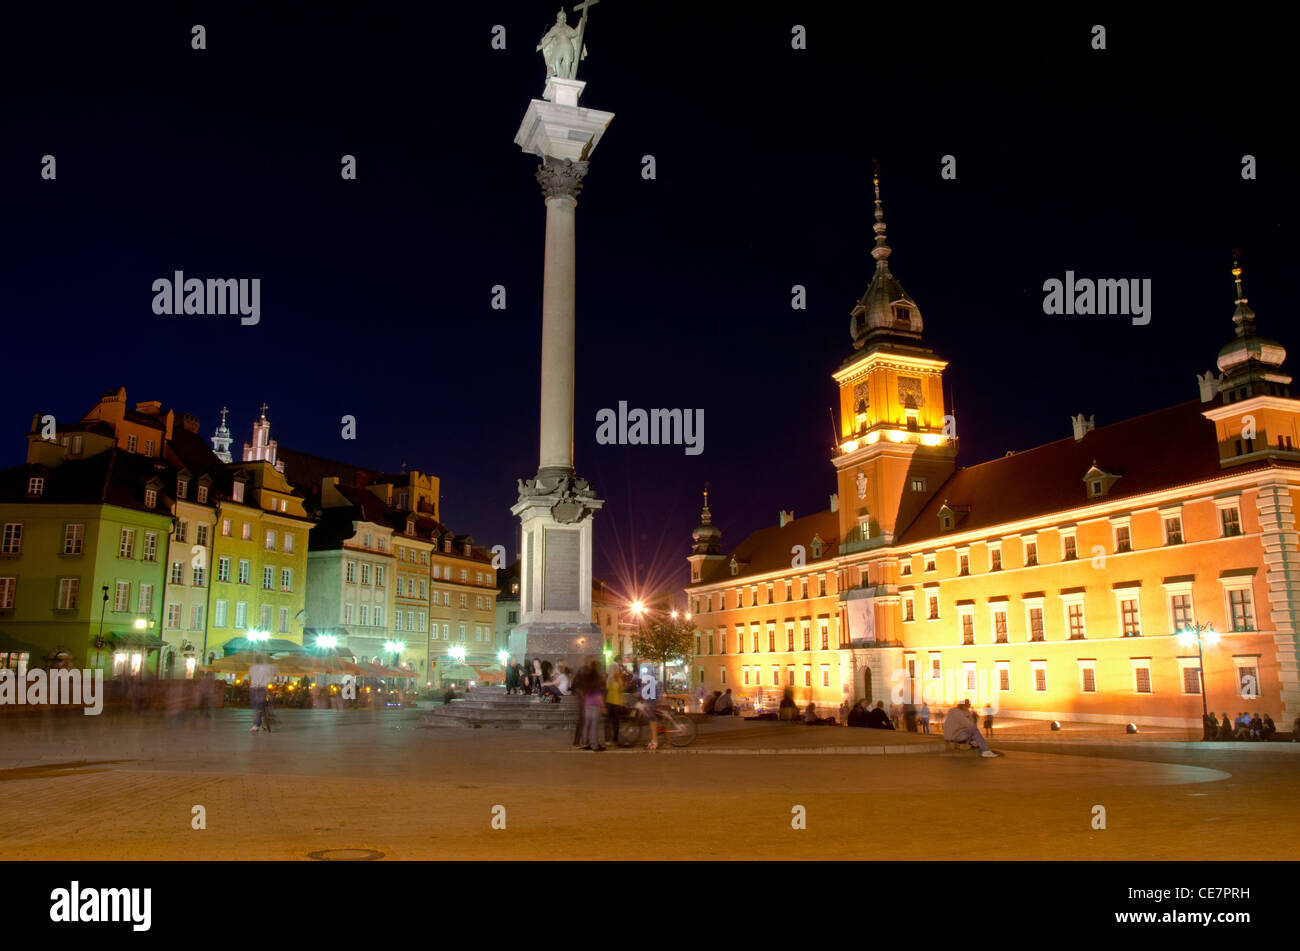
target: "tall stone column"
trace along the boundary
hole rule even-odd
[[[593,516],[603,505],[592,486],[577,476],[574,464],[574,437],[576,258],[575,209],[590,155],[613,115],[580,107],[577,102],[585,83],[553,75],[548,79],[543,100],[532,100],[515,140],[524,151],[539,156],[541,164],[536,173],[546,203],[539,424],[539,466],[535,478],[519,481],[519,496],[511,512],[521,519],[521,623],[509,634],[508,649],[517,659],[540,658],[576,666],[587,656],[601,656],[603,637],[591,614]]]
[[[547,211],[544,266],[541,394],[540,399],[540,443],[539,476],[556,478],[573,472],[573,439],[575,352],[576,241],[575,228],[576,197],[588,168],[586,161],[556,160],[545,158],[536,175],[544,194]]]

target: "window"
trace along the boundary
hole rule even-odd
[[[354,607],[351,603],[344,604],[343,617],[343,623],[349,625],[353,623]]]
[[[231,559],[227,556],[223,556],[218,559],[218,567],[217,580],[220,582],[230,582],[230,576]]]
[[[197,488],[197,501],[200,503],[206,503],[208,500],[209,489],[207,485],[199,485]]]
[[[152,457],[155,453],[155,441],[149,438],[145,443],[145,455]]]
[[[1024,544],[1025,558],[1025,566],[1034,566],[1038,565],[1037,545],[1036,541],[1026,541]]]
[[[177,520],[174,529],[174,538],[181,543],[185,543],[188,535],[188,523],[183,520]]]
[[[1115,549],[1116,553],[1130,552],[1132,550],[1131,541],[1131,533],[1128,525],[1117,525],[1115,528]]]
[[[170,630],[180,630],[181,624],[181,605],[177,603],[172,603],[168,605],[165,623],[166,628]]]
[[[28,497],[38,497],[42,495],[45,481],[44,477],[31,477],[28,482],[27,493]]]
[[[924,568],[925,572],[934,572],[936,569],[936,554],[926,554],[924,557]]]
[[[152,610],[152,602],[153,584],[139,584],[137,612],[143,614],[150,614]]]
[[[251,583],[251,562],[247,559],[240,559],[239,564],[238,579],[238,583],[247,585]]]
[[[79,587],[79,578],[59,578],[57,600],[57,607],[61,610],[76,610],[78,605]]]
[[[767,629],[768,641],[768,652],[775,652],[776,649],[775,644],[775,640],[776,634],[774,625],[769,624]]]
[[[1010,690],[1010,679],[1009,662],[1005,661],[997,661],[996,667],[998,678],[998,687],[999,691],[1005,692]]]
[[[915,476],[910,479],[911,489],[914,492],[926,492],[927,481],[925,476]]]
[[[262,605],[260,611],[260,630],[264,632],[270,632],[272,623],[272,612],[273,610],[271,605]]]
[[[127,452],[134,453],[137,451],[138,443],[138,437],[135,435],[128,435],[127,440]]]
[[[977,690],[977,666],[975,662],[963,662],[963,668],[965,683],[965,687],[967,691],[973,692]]]
[[[81,454],[83,446],[83,439],[81,435],[73,435],[71,438],[71,445],[70,450],[72,455],[76,456]]]
[[[803,670],[804,674],[804,686],[811,686],[811,666],[804,666]]]
[[[1223,537],[1238,536],[1242,534],[1239,509],[1237,505],[1220,507],[1220,514]]]
[[[270,566],[264,566],[263,573],[262,586],[264,590],[274,590],[274,567]]]
[[[900,566],[900,574],[903,576],[910,576],[912,573],[912,564],[910,558],[905,557]]]
[[[829,665],[821,665],[822,685],[824,687],[830,687],[829,672]]]
[[[969,554],[964,552],[958,555],[959,575],[962,576],[970,575],[969,560]]]
[[[802,648],[805,652],[811,650],[811,644],[810,621],[801,621],[802,644]]]
[[[292,592],[292,570],[289,568],[281,568],[280,575],[280,590],[283,592]]]
[[[62,552],[66,555],[79,555],[83,553],[84,535],[84,523],[66,524]]]
[[[1063,551],[1063,559],[1068,561],[1071,560],[1077,560],[1077,536],[1073,533],[1062,535]]]
[[[1198,667],[1189,665],[1182,666],[1182,692],[1186,695],[1200,695],[1200,671]]]
[[[1046,667],[1046,661],[1031,661],[1031,669],[1033,680],[1033,692],[1046,692],[1047,688]]]
[[[178,479],[177,484],[177,499],[186,499],[188,496],[188,480],[184,479]]]
[[[1140,636],[1140,615],[1137,597],[1125,597],[1120,600],[1121,625],[1123,636],[1128,637]]]
[[[295,536],[291,533],[285,532],[283,536],[283,551],[286,553],[292,553],[294,550],[294,540]]]
[[[119,557],[126,558],[132,558],[134,553],[135,529],[122,529],[120,534]]]
[[[1238,632],[1254,630],[1252,611],[1251,591],[1247,587],[1228,590],[1229,603],[1232,631]]]
[[[750,667],[743,667],[743,676],[744,684],[749,685],[750,683]]]
[[[1194,628],[1195,624],[1191,597],[1190,593],[1176,593],[1170,595],[1170,605],[1172,625],[1172,632],[1176,633]]]
[[[787,622],[785,626],[786,632],[786,651],[793,652],[795,648],[795,640],[794,627],[793,623]]]
[[[241,540],[248,541],[252,540],[252,523],[244,522],[241,527]],[[236,483],[236,487],[240,484]]]
[[[1133,660],[1134,680],[1134,689],[1135,693],[1144,694],[1148,694],[1152,693],[1152,688],[1150,666],[1149,660]]]
[[[200,605],[196,605],[191,608],[190,626],[188,630],[195,631],[202,630],[203,626],[204,606]]]
[[[1029,639],[1032,642],[1040,642],[1045,639],[1043,609],[1041,604],[1028,607],[1028,615]]]
[[[206,579],[206,569],[199,565],[194,565],[192,569],[192,585],[196,587],[204,587]]]
[[[468,595],[463,593],[460,596],[460,607],[464,609],[468,608]]]
[[[829,650],[828,626],[829,622],[823,618],[819,623],[820,642],[822,650]]]
[[[937,595],[933,594],[928,596],[928,620],[934,620],[939,618],[939,600]]]
[[[196,544],[203,546],[207,546],[209,542],[208,539],[209,527],[205,524],[196,525]]]
[[[234,627],[237,629],[247,629],[247,602],[241,601],[236,602],[235,620]]]
[[[1184,540],[1181,517],[1176,515],[1174,516],[1165,517],[1163,521],[1167,545],[1182,544]]]
[[[113,607],[114,612],[125,612],[129,610],[130,587],[130,581],[117,581],[115,585],[115,593]]]
[[[183,568],[184,566],[182,562],[172,562],[169,578],[169,583],[175,585],[179,585],[183,584]]]
[[[228,603],[225,599],[220,599],[215,602],[214,606],[213,625],[218,628],[223,628],[227,626],[228,608]]]
[[[232,533],[232,520],[228,518],[223,518],[221,522],[221,535],[224,537],[230,537]]]
[[[993,616],[993,624],[995,635],[995,643],[1008,643],[1008,635],[1007,612],[1005,607],[995,607],[992,612]]]
[[[1085,693],[1097,693],[1095,665],[1095,660],[1079,660],[1080,685],[1080,692]]]
[[[904,612],[904,621],[914,621],[914,600],[910,597],[903,600]]]
[[[276,535],[276,531],[267,529],[265,536],[265,549],[269,551],[275,551]]]
[[[972,645],[975,643],[973,622],[973,613],[967,609],[961,612],[960,619],[963,645]]]
[[[289,634],[289,609],[286,607],[280,607],[278,614],[279,625],[278,623],[278,633],[285,634]]]
[[[372,566],[368,563],[361,563],[361,585],[369,585],[371,582],[371,570]]]
[[[147,562],[155,562],[157,559],[157,553],[158,535],[154,532],[146,532],[144,536],[144,545],[142,559]]]
[[[941,679],[941,659],[937,656],[931,658],[931,678],[935,680]]]
[[[356,562],[347,562],[345,566],[345,581],[348,583],[356,583]]]
[[[990,546],[989,552],[990,556],[990,571],[998,571],[1002,569],[1002,554],[1000,546]]]
[[[157,504],[157,491],[152,488],[146,488],[144,495],[144,501],[147,508],[152,509],[156,508]]]
[[[1084,609],[1082,601],[1074,601],[1066,605],[1068,635],[1070,639],[1085,639]]]

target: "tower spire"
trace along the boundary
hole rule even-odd
[[[1254,333],[1255,312],[1248,306],[1248,299],[1244,294],[1242,278],[1243,270],[1239,263],[1240,252],[1236,251],[1234,255],[1232,274],[1234,278],[1236,290],[1235,308],[1232,320],[1237,324],[1236,335],[1242,337]]]
[[[880,193],[879,162],[874,162],[873,178],[874,196],[874,219],[875,245],[871,251],[872,257],[876,260],[878,270],[882,270],[888,273],[888,259],[891,253],[891,248],[887,245],[886,230]]]

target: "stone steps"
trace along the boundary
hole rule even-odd
[[[443,727],[517,729],[576,729],[580,715],[580,707],[575,696],[566,698],[558,704],[538,702],[534,697],[497,695],[493,697],[475,697],[433,707],[421,717],[421,726],[435,728]]]

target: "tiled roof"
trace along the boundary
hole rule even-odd
[[[12,503],[55,504],[108,504],[168,516],[170,509],[169,488],[174,485],[174,469],[161,461],[115,448],[82,460],[69,460],[56,467],[27,464],[0,471],[0,501]],[[146,483],[156,476],[162,485],[155,509],[148,509],[144,502]],[[36,474],[47,480],[40,498],[27,498],[28,479]]]
[[[1074,509],[1097,501],[1088,498],[1084,477],[1093,465],[1118,477],[1102,499],[1121,499],[1211,479],[1225,472],[1237,472],[1268,467],[1268,462],[1249,464],[1227,470],[1221,469],[1214,424],[1201,414],[1208,404],[1194,400],[1092,430],[1076,441],[1072,436],[1028,450],[957,470],[938,490],[899,538],[898,545],[909,546],[938,541],[946,536]],[[938,512],[946,502],[959,515],[951,531],[941,532]]]
[[[734,558],[739,564],[737,575],[731,576],[729,567],[701,584],[720,584],[783,569],[790,570],[794,556],[792,548],[801,544],[806,550],[805,559],[808,567],[828,562],[837,554],[839,525],[837,513],[828,509],[812,515],[792,520],[783,526],[773,525],[757,531],[746,537],[733,551],[726,553],[726,565]],[[819,536],[824,546],[820,558],[814,558],[810,545],[814,536]]]

